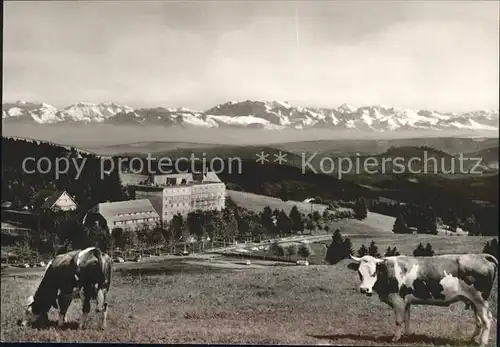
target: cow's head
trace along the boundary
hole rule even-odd
[[[29,325],[38,327],[45,325],[48,321],[48,309],[44,309],[44,305],[40,305],[40,302],[35,302],[34,296],[30,296],[27,300],[24,312],[22,319],[18,320],[18,324],[25,327]]]
[[[33,308],[32,306],[34,302],[34,300],[33,296],[31,296],[27,299],[23,317],[19,322],[19,325],[23,326],[27,326],[28,324],[32,324],[36,322],[40,317],[41,316],[34,313],[33,312]]]
[[[373,295],[373,288],[377,280],[377,266],[385,261],[382,259],[378,259],[369,255],[364,256],[359,258],[351,255],[350,258],[358,264],[357,269],[361,282],[361,284],[359,287],[360,292],[369,296]]]

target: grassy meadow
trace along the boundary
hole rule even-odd
[[[2,308],[1,325],[1,341],[100,342],[172,343],[326,344],[343,345],[395,345],[390,342],[394,327],[393,312],[375,296],[369,298],[357,293],[358,276],[343,263],[333,266],[263,266],[259,268],[221,269],[189,264],[184,259],[139,265],[140,271],[134,271],[125,264],[117,264],[109,299],[108,327],[105,331],[99,330],[97,314],[91,313],[88,330],[75,330],[81,307],[79,300],[74,302],[68,314],[69,322],[61,329],[54,327],[39,330],[19,327],[14,324],[23,311],[23,303],[38,283],[41,273],[2,273],[1,300]],[[474,328],[472,311],[465,311],[463,303],[448,307],[434,307],[416,306],[412,308],[412,336],[403,338],[399,345],[465,345]],[[497,312],[496,289],[491,302],[493,314]],[[490,346],[495,345],[495,329],[491,330]],[[52,311],[49,317],[55,322],[58,316]]]
[[[277,209],[282,210],[286,213],[289,214],[293,206],[296,205],[299,211],[303,213],[310,213],[316,211],[323,213],[327,206],[322,204],[313,204],[296,201],[284,201],[278,198],[255,194],[241,191],[227,190],[228,197],[237,205],[254,212],[261,212],[267,205],[273,210]],[[314,196],[310,197],[314,199]]]

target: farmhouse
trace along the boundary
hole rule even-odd
[[[74,199],[65,191],[63,190],[52,191],[54,190],[43,189],[41,190],[33,196],[31,203],[33,210],[38,211],[45,211],[49,210],[54,211],[58,210],[63,211],[71,211],[76,210],[78,206]]]
[[[184,174],[158,175],[151,176],[144,184],[134,186],[135,188],[135,199],[149,199],[160,215],[163,222],[169,222],[177,213],[186,216],[190,212],[196,210],[222,210],[225,206],[226,186],[214,172],[208,172],[201,174],[194,174],[188,173]]]
[[[160,217],[151,203],[148,199],[141,199],[139,200],[133,200],[114,202],[99,203],[88,211],[83,220],[83,224],[88,226],[96,223],[96,222],[107,228],[111,232],[115,229],[123,229],[136,230],[146,226],[151,227],[160,222]]]

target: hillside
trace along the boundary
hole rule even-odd
[[[306,141],[286,142],[273,145],[280,149],[296,153],[307,153],[344,154],[354,154],[357,152],[361,154],[379,154],[384,152],[393,147],[400,147],[404,146],[415,147],[419,147],[426,146],[452,154],[465,153],[479,151],[483,149],[494,148],[498,148],[499,144],[498,138],[481,138],[451,137],[442,136],[438,137],[410,137],[402,139],[347,139],[325,140]]]
[[[239,191],[227,190],[228,197],[237,205],[254,212],[261,212],[267,205],[273,210],[277,209],[281,211],[282,210],[289,215],[293,206],[297,206],[298,210],[303,213],[310,213],[313,211],[317,211],[322,214],[328,206],[316,203],[307,203],[299,201],[287,200],[289,201],[284,201],[278,198],[250,193]]]
[[[481,157],[487,165],[494,168],[494,163],[498,156],[498,139],[490,138],[482,139],[460,138],[416,138],[385,140],[348,140],[344,139],[317,141],[302,141],[262,145],[235,145],[207,143],[151,141],[152,142],[127,143],[111,146],[104,146],[92,149],[97,154],[140,156],[149,153],[153,156],[188,156],[192,153],[199,155],[204,153],[209,157],[233,157],[240,156],[247,159],[262,150],[271,151],[275,153],[281,151],[295,158],[315,156],[319,158],[328,157],[336,158],[341,157],[350,157],[376,155],[380,157],[397,156],[408,158],[415,156],[421,157],[426,149],[429,157],[446,158],[456,157],[462,153],[467,157]]]
[[[499,151],[498,144],[497,146],[486,148],[481,149],[473,152],[467,153],[467,156],[475,158],[482,158],[483,163],[488,167],[494,169],[498,170],[499,168]]]
[[[426,139],[419,139],[397,140],[392,141],[354,140],[315,142],[302,142],[262,146],[217,145],[209,144],[162,142],[150,142],[100,148],[97,152],[132,157],[146,157],[148,153],[155,158],[167,157],[171,159],[180,158],[187,158],[193,155],[197,160],[217,158],[227,159],[232,158],[238,158],[242,160],[256,160],[260,153],[268,154],[267,159],[271,162],[277,159],[280,154],[285,156],[286,161],[282,161],[283,165],[294,166],[300,168],[310,169],[337,177],[348,177],[353,180],[353,175],[376,175],[410,173],[424,173],[456,175],[498,172],[494,159],[495,153],[495,147],[488,147],[479,151],[474,151],[477,147],[489,146],[493,143],[499,144],[496,139],[486,139],[482,141],[467,139],[460,140],[441,138],[431,142]],[[447,143],[446,148],[455,149],[449,153],[423,144],[432,142],[438,145]],[[372,181],[366,176],[362,183],[368,184]],[[460,148],[465,149],[467,153],[455,153]],[[482,158],[480,166],[475,158]],[[414,143],[420,143],[420,146],[410,146]],[[329,145],[333,147],[329,149],[323,149]]]
[[[263,164],[256,162],[256,150],[264,150],[268,152],[270,161],[276,159],[273,154],[279,154],[279,150],[266,147],[233,147],[224,147],[225,160],[215,162],[213,168],[227,185],[228,189],[237,190],[289,200],[301,201],[313,197],[320,197],[323,201],[332,200],[353,200],[363,197],[370,199],[376,199],[383,197],[399,201],[434,207],[438,216],[446,215],[451,208],[463,221],[473,213],[481,222],[482,232],[486,235],[499,232],[494,227],[498,221],[498,173],[487,175],[458,175],[452,179],[433,174],[419,174],[352,175],[339,179],[331,174],[315,173],[311,170],[302,171],[299,165],[301,158],[287,152],[288,162],[281,165],[271,161]],[[44,186],[66,189],[77,197],[81,206],[92,205],[99,201],[122,199],[129,193],[119,191],[117,171],[103,180],[98,178],[99,166],[99,159],[91,155],[83,173],[84,179],[75,180],[73,171],[56,180],[53,173],[42,175],[30,175],[22,179],[21,160],[14,153],[38,157],[50,155],[54,158],[69,155],[68,149],[44,143],[8,140],[4,138],[2,142],[3,146],[3,180],[2,199],[10,201],[14,200],[21,205],[26,204],[31,193]],[[179,170],[192,169],[191,164],[185,160],[180,162]],[[187,155],[191,150],[175,149],[177,154]],[[198,170],[203,161],[196,161],[194,168]],[[231,156],[238,156],[240,160],[231,160]],[[207,158],[216,153],[207,153]],[[198,148],[196,152],[206,150]],[[433,153],[442,154],[438,150]],[[138,181],[134,177],[131,182]],[[146,162],[144,168],[149,168]],[[156,168],[153,162],[151,168]]]
[[[218,144],[208,144],[192,142],[180,142],[158,141],[153,141],[149,142],[143,142],[127,143],[109,146],[103,146],[95,148],[89,148],[95,153],[101,155],[115,155],[136,154],[159,153],[177,150],[180,149],[189,149],[213,147],[218,147]]]

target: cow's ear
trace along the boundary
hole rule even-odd
[[[347,265],[347,268],[354,271],[358,271],[359,267],[360,264],[356,262],[352,262]]]

